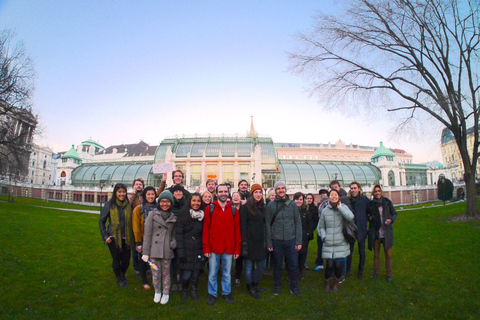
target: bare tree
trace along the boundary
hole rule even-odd
[[[293,72],[313,78],[313,91],[357,102],[362,95],[369,97],[366,108],[374,112],[375,108],[382,107],[372,96],[388,96],[398,101],[394,107],[385,107],[389,111],[400,113],[406,124],[423,114],[438,121],[452,132],[460,153],[465,171],[464,177],[467,191],[467,217],[479,218],[475,180],[479,143],[478,131],[480,111],[480,69],[480,40],[479,1],[443,0],[350,0],[344,15],[338,17],[318,14],[314,31],[310,34],[300,35],[302,47],[297,53],[291,55]],[[467,129],[473,125],[475,134],[472,155],[467,152]]]
[[[34,90],[35,73],[32,61],[27,55],[23,43],[12,44],[14,33],[8,30],[0,32],[0,173],[13,175],[17,179],[25,172],[33,145],[33,138],[38,122],[37,117],[32,114],[31,104],[31,100]]]

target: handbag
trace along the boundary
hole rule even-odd
[[[357,239],[358,229],[354,222],[353,221],[347,221],[343,216],[342,218],[342,224],[343,222],[342,232],[346,240],[350,243],[355,243],[356,239]]]

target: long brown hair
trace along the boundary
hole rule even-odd
[[[247,206],[251,215],[255,216],[260,214],[259,208],[262,208],[263,210],[264,205],[264,201],[263,196],[257,204],[252,194],[247,200],[246,203]]]

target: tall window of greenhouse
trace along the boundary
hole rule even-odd
[[[219,172],[219,168],[217,164],[207,164],[206,167],[206,177],[207,179],[211,178],[216,180],[218,184]]]
[[[233,185],[234,181],[234,165],[232,164],[223,164],[223,181],[221,182],[225,183],[229,182],[230,183]]]
[[[201,182],[201,165],[199,164],[192,164],[190,167],[190,185],[193,186],[200,186]]]
[[[245,179],[246,180],[250,183],[250,165],[248,164],[240,164],[239,167],[239,180]]]

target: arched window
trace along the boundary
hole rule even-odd
[[[391,169],[388,174],[388,180],[389,186],[395,186],[395,176],[393,171]]]

